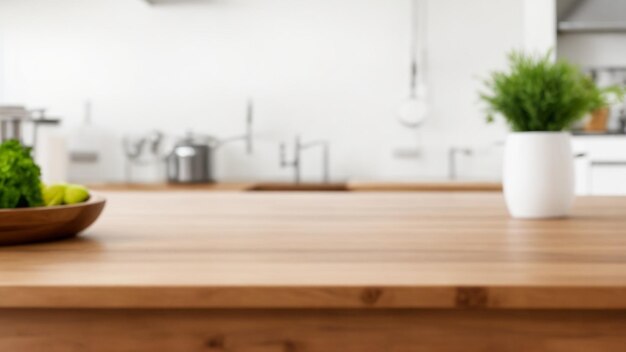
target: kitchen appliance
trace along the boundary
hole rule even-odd
[[[556,0],[557,22],[557,28],[560,33],[622,33],[626,32],[626,22],[623,15],[626,8],[626,4],[624,1],[608,0]]]
[[[24,144],[31,146],[35,150],[36,150],[38,129],[40,125],[58,125],[61,120],[54,118],[49,118],[46,114],[46,109],[27,110],[24,106],[0,106],[0,143],[10,139],[14,139],[19,141]],[[30,143],[24,140],[24,137],[26,124],[30,124],[32,133]]]
[[[30,117],[29,113],[24,107],[18,106],[0,106],[0,143],[10,139],[15,139],[21,141],[22,129],[22,123]]]
[[[177,142],[173,149],[166,158],[167,170],[167,180],[171,183],[204,183],[215,182],[213,161],[215,151],[222,146],[232,142],[241,141],[245,143],[247,153],[251,154],[253,150],[253,134],[252,127],[254,110],[252,101],[249,100],[246,107],[245,134],[219,139],[205,135],[195,134],[189,131],[186,137]]]
[[[29,110],[23,106],[13,105],[0,106],[0,143],[9,140],[16,140],[23,144],[32,148],[31,153],[40,167],[43,182],[65,182],[67,174],[67,154],[64,136],[44,130],[40,132],[41,126],[55,126],[60,124],[60,120],[56,118],[51,118],[46,115],[46,109],[41,109]]]
[[[170,183],[201,183],[214,182],[212,161],[213,159],[213,150],[216,144],[216,140],[212,137],[195,135],[188,133],[188,135],[177,143],[167,158],[167,178]]]
[[[108,170],[105,164],[106,160],[105,156],[110,148],[111,137],[107,135],[106,131],[103,127],[93,123],[92,103],[88,99],[84,103],[84,108],[83,121],[78,125],[74,127],[67,132],[68,165],[68,173],[69,181],[77,183],[101,183],[106,182]]]

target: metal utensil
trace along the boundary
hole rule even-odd
[[[425,57],[423,41],[425,40],[426,19],[426,0],[412,0],[411,5],[411,35],[410,56],[410,79],[409,96],[401,103],[396,112],[399,121],[408,128],[416,128],[420,126],[426,118],[429,112],[426,96],[426,90],[424,76],[424,57]],[[418,18],[421,14],[421,20]]]

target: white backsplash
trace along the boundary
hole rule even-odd
[[[395,120],[394,111],[408,92],[409,1],[357,0],[265,0],[193,1],[151,6],[140,0],[62,0],[43,2],[38,0],[0,1],[0,101],[48,107],[53,114],[65,117],[63,131],[69,136],[81,124],[83,100],[93,101],[93,123],[103,129],[103,163],[95,174],[106,182],[125,178],[120,135],[159,129],[171,135],[180,135],[187,129],[225,137],[242,132],[246,99],[253,95],[256,105],[255,130],[258,134],[253,157],[245,154],[242,145],[229,145],[218,153],[216,174],[219,180],[291,180],[291,171],[279,168],[278,143],[291,140],[297,132],[307,139],[328,139],[331,143],[331,173],[334,180],[356,179],[381,180],[446,177],[447,157],[450,146],[466,146],[481,150],[471,159],[458,162],[461,176],[496,179],[500,176],[499,148],[490,149],[506,132],[502,123],[486,126],[477,96],[482,80],[491,70],[505,67],[505,52],[528,45],[528,21],[523,18],[527,0],[431,0],[429,5],[428,78],[432,114],[421,130],[418,145],[415,132],[404,128]],[[318,180],[320,171],[319,154],[312,150],[304,156],[304,180]],[[420,145],[418,158],[398,158],[396,150]]]

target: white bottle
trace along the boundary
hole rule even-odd
[[[36,159],[41,169],[42,181],[47,184],[60,183],[67,182],[68,160],[68,156],[66,140],[65,136],[61,133],[57,131],[46,131],[42,129],[37,145]]]
[[[88,99],[84,105],[83,123],[71,131],[68,136],[69,170],[68,175],[69,181],[79,183],[100,183],[106,181],[105,171],[103,168],[103,151],[106,140],[102,130],[96,126],[92,124],[92,107],[91,103]]]

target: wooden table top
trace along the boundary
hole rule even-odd
[[[448,181],[444,180],[440,181],[426,181],[386,182],[374,181],[370,182],[364,181],[349,181],[346,188],[351,191],[364,191],[387,192],[400,191],[398,192],[415,191],[460,191],[475,192],[502,191],[502,186],[501,182],[491,181]]]
[[[176,191],[176,192],[183,191],[250,191],[255,187],[256,183],[247,183],[243,182],[233,183],[202,183],[184,184],[162,183],[109,183],[89,184],[88,189],[101,192],[119,191],[145,191],[149,192]]]
[[[228,182],[189,184],[149,183],[111,183],[93,184],[87,185],[90,189],[103,192],[116,191],[207,191],[354,191],[397,192],[447,191],[454,192],[458,191],[481,192],[502,190],[501,182],[491,181],[450,181],[446,180],[396,181],[360,181],[356,180],[343,183],[303,183],[297,184],[289,182],[240,182],[236,183]]]
[[[101,219],[81,237],[61,242],[0,248],[0,307],[190,308],[575,308],[626,309],[626,198],[616,197],[577,198],[572,218],[546,221],[515,220],[508,217],[501,194],[496,192],[451,193],[333,193],[157,192],[107,192],[108,204]]]

